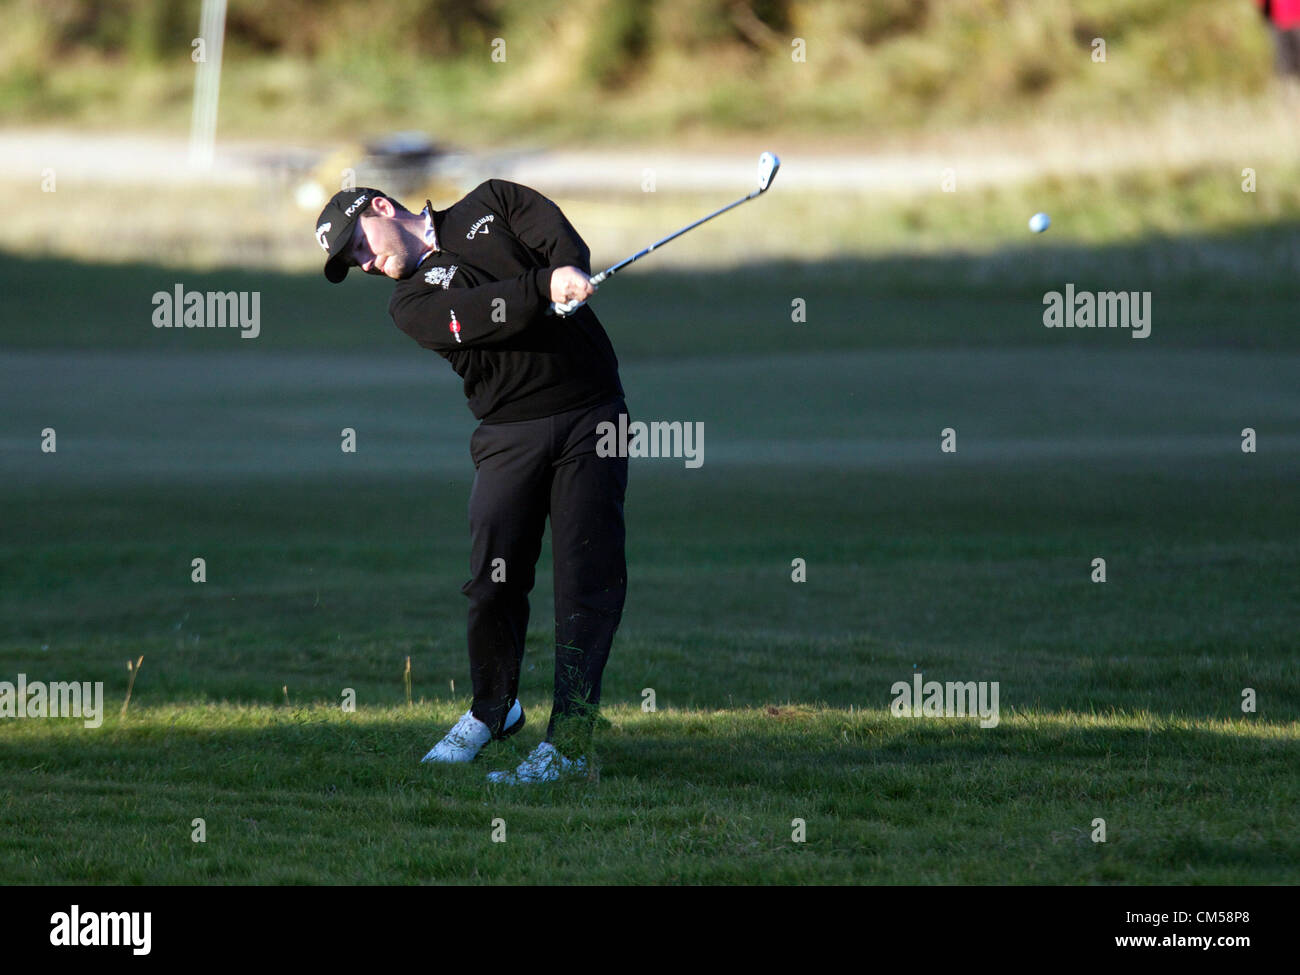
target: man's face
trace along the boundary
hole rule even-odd
[[[414,272],[426,247],[422,241],[403,227],[396,214],[386,215],[378,211],[381,207],[372,205],[358,220],[354,229],[349,255],[352,262],[367,274],[383,275],[396,280],[407,277]]]

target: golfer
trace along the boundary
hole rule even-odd
[[[473,699],[471,708],[424,757],[425,762],[471,762],[486,743],[518,732],[526,719],[517,698],[534,575],[546,521],[550,517],[554,563],[555,664],[553,705],[545,739],[515,770],[489,773],[489,780],[512,783],[547,781],[584,771],[600,696],[602,676],[624,605],[626,588],[624,504],[628,459],[596,455],[597,425],[627,412],[614,349],[594,312],[584,305],[568,318],[547,315],[550,304],[590,298],[589,249],[556,205],[528,187],[494,178],[446,209],[413,213],[380,189],[360,188],[335,194],[317,220],[316,239],[326,253],[326,279],[340,283],[351,266],[396,281],[388,309],[399,330],[446,359],[462,379],[470,411],[480,421],[469,442],[476,473],[469,501],[470,577],[461,589],[469,600],[467,636]]]

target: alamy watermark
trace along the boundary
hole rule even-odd
[[[699,468],[703,462],[703,444],[704,434],[702,422],[676,421],[629,422],[626,414],[620,413],[617,425],[612,421],[603,421],[597,425],[596,432],[599,438],[596,447],[597,457],[653,458],[683,458],[686,468]]]
[[[1075,291],[1073,283],[1066,283],[1064,294],[1057,291],[1046,292],[1043,297],[1044,310],[1043,323],[1046,328],[1129,328],[1132,338],[1147,338],[1151,330],[1151,292],[1106,291],[1102,292]]]
[[[50,945],[55,946],[86,947],[131,947],[133,955],[142,956],[151,952],[151,912],[82,912],[78,904],[73,904],[68,912],[57,912],[51,915]]]
[[[152,322],[155,328],[237,328],[241,330],[241,338],[256,338],[260,333],[260,292],[248,292],[186,291],[182,283],[176,283],[172,292],[160,291],[154,293],[151,300],[154,307]]]
[[[99,728],[103,720],[103,682],[60,682],[28,681],[25,674],[19,673],[16,682],[0,681],[0,718],[82,718],[85,728]]]
[[[891,686],[891,692],[894,696],[890,709],[895,717],[950,717],[979,716],[982,729],[996,727],[999,723],[999,683],[984,681],[949,682],[923,681],[923,675],[919,672],[912,675],[912,682],[898,681]]]

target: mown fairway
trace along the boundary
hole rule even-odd
[[[1153,336],[1043,330],[1040,294],[1067,281],[1064,256],[1033,280],[1006,258],[911,267],[883,262],[737,276],[630,275],[596,303],[617,346],[634,417],[704,422],[704,466],[634,460],[628,500],[630,600],[606,677],[598,779],[518,791],[484,782],[540,740],[550,697],[550,562],[542,556],[522,692],[530,726],[468,767],[425,768],[417,760],[468,705],[464,634],[470,415],[447,364],[395,333],[383,314],[386,286],[366,280],[333,292],[320,280],[8,264],[0,375],[0,679],[105,681],[108,718],[94,731],[74,721],[0,721],[0,882],[653,882],[1300,883],[1300,495],[1300,370],[1291,291],[1127,275],[1126,255],[1091,258],[1106,285],[1154,289]],[[179,279],[192,288],[263,288],[263,340],[149,328],[149,293]],[[919,671],[929,680],[999,681],[1001,720],[893,718],[890,685]],[[94,274],[96,301],[77,310],[55,292],[45,313],[32,281]],[[130,659],[145,657],[127,718],[118,718]],[[808,297],[809,323],[789,324],[790,296]],[[407,708],[401,670],[411,656],[415,705]],[[58,430],[58,454],[39,453],[42,428]],[[358,453],[338,450],[342,427],[358,430]],[[957,429],[957,454],[939,452],[943,427]],[[189,582],[193,557],[207,559],[208,582]],[[1240,451],[1242,427],[1258,431],[1258,453]],[[807,559],[807,583],[790,581],[793,558]],[[1088,580],[1097,556],[1107,559],[1107,583]],[[191,843],[192,819],[206,819],[207,843]],[[339,710],[344,687],[356,689],[358,712]],[[1255,689],[1259,710],[1242,714],[1242,689]],[[1106,819],[1107,843],[1090,841],[1094,818]],[[793,819],[806,820],[807,842],[791,842]],[[654,688],[658,711],[642,711],[643,689]],[[506,843],[490,841],[496,818],[506,821]]]

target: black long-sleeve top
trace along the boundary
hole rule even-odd
[[[614,348],[594,312],[585,305],[567,318],[548,316],[551,274],[556,268],[573,265],[590,274],[588,247],[555,204],[532,189],[506,180],[487,180],[449,208],[432,213],[439,249],[426,257],[412,276],[398,281],[388,307],[396,325],[423,346],[444,356],[463,380],[469,407],[475,417],[489,423],[531,419],[607,401],[623,394]]]

